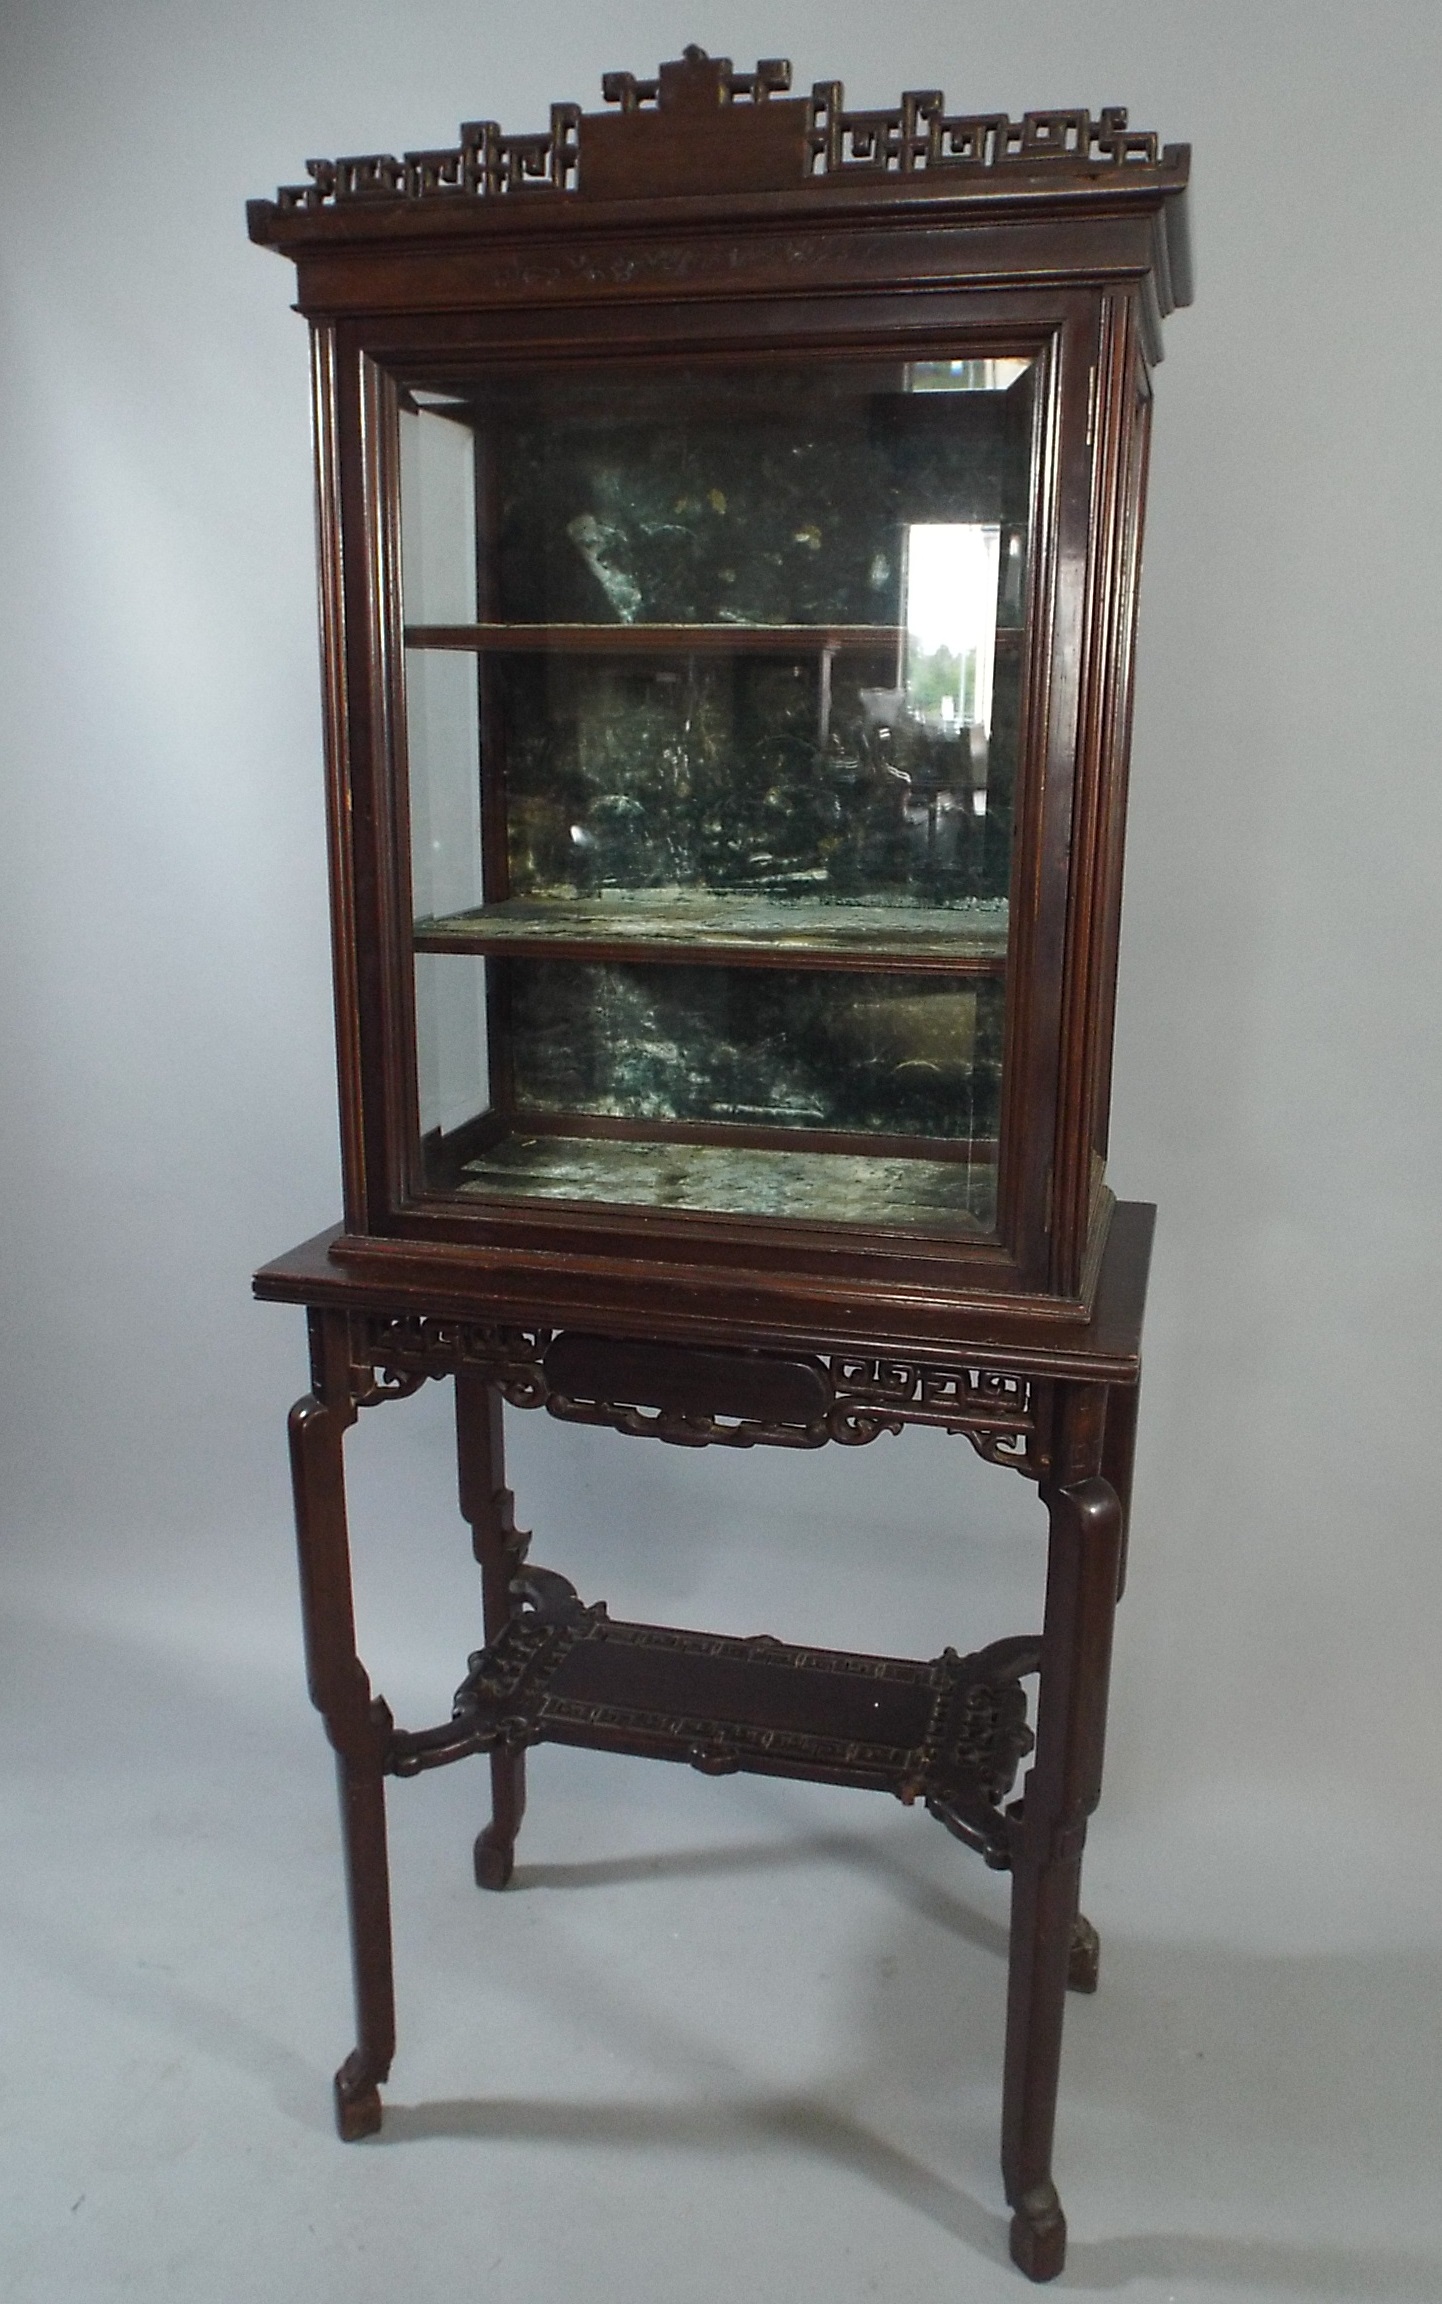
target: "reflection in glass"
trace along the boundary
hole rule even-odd
[[[471,959],[446,954],[416,953],[414,966],[419,1114],[422,1139],[436,1141],[465,1126],[490,1105],[486,970]]]
[[[1025,358],[974,358],[912,363],[906,372],[910,391],[985,392],[1005,392],[1024,376],[1030,364]]]
[[[862,691],[869,743],[887,761],[914,860],[909,877],[922,899],[955,904],[969,898],[993,899],[1003,894],[1010,867],[1009,825],[977,826],[973,820],[987,817],[990,744],[994,705],[1000,527],[992,523],[912,523],[905,532],[904,645],[903,680],[894,688]]]
[[[482,902],[481,785],[476,766],[479,746],[479,697],[474,659],[445,651],[407,651],[406,712],[413,903],[418,919],[458,914]]]
[[[468,623],[477,614],[475,485],[476,441],[469,405],[448,395],[408,391],[401,396],[398,418],[402,515],[402,574],[406,615],[423,623]]]

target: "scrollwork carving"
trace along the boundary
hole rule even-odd
[[[601,1603],[585,1606],[565,1578],[532,1568],[513,1587],[520,1606],[490,1646],[472,1655],[447,1723],[421,1732],[391,1730],[384,1763],[391,1773],[408,1777],[469,1755],[551,1741],[683,1761],[709,1775],[742,1770],[889,1790],[909,1806],[919,1802],[999,1869],[1009,1862],[1008,1831],[1002,1805],[1033,1742],[1022,1679],[1039,1669],[1040,1641],[1031,1637],[1003,1639],[968,1657],[950,1649],[928,1662],[793,1646],[766,1634],[745,1638],[612,1620]]]
[[[426,1380],[428,1371],[407,1371],[373,1368],[364,1372],[354,1395],[355,1405],[359,1408],[369,1407],[390,1400],[398,1400],[411,1397]]]
[[[448,1376],[463,1366],[481,1370],[513,1407],[545,1410],[560,1421],[589,1424],[688,1448],[773,1446],[810,1451],[829,1444],[864,1447],[913,1423],[964,1436],[985,1460],[1037,1479],[1044,1470],[1035,1382],[1025,1374],[920,1361],[832,1353],[815,1362],[822,1413],[804,1419],[676,1409],[624,1393],[583,1397],[549,1382],[545,1359],[556,1333],[413,1315],[357,1318],[353,1396],[358,1407],[411,1394],[428,1378]]]
[[[650,1409],[640,1405],[574,1399],[553,1390],[544,1404],[550,1414],[559,1420],[605,1426],[631,1436],[653,1437],[673,1445],[691,1447],[722,1445],[742,1448],[771,1445],[802,1449],[819,1448],[835,1435],[826,1424],[791,1424]]]

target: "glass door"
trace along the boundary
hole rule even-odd
[[[995,1227],[1018,734],[1029,567],[1036,362],[1019,358],[511,373],[400,389],[401,532],[418,1097],[424,1189],[467,1203],[564,1200],[977,1236]]]

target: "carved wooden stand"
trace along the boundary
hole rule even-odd
[[[336,2076],[337,2125],[348,2141],[376,2130],[395,2040],[383,1781],[484,1751],[490,1759],[493,1815],[474,1846],[477,1883],[498,1890],[509,1881],[524,1804],[524,1749],[545,1739],[689,1762],[708,1774],[742,1770],[885,1789],[926,1808],[1013,1881],[1002,2151],[1014,2259],[1032,2279],[1050,2279],[1063,2266],[1066,2225],[1050,2170],[1065,1991],[1096,1989],[1099,1943],[1078,1905],[1085,1828],[1100,1788],[1113,1613],[1122,1578],[1151,1209],[1118,1208],[1090,1324],[996,1319],[961,1337],[945,1363],[823,1346],[811,1353],[694,1349],[488,1325],[483,1307],[398,1294],[327,1261],[325,1237],[264,1269],[256,1292],[309,1308],[313,1387],[291,1414],[291,1437],[309,1689],[337,1754],[356,1991],[357,2043]],[[515,1529],[502,1459],[501,1401],[687,1445],[857,1445],[918,1422],[965,1434],[985,1457],[1037,1479],[1050,1520],[1046,1599],[1041,1633],[999,1642],[973,1656],[909,1662],[613,1622],[549,1571],[523,1568],[527,1539]],[[481,1570],[485,1647],[472,1656],[449,1723],[417,1733],[398,1730],[356,1653],[342,1457],[343,1437],[361,1409],[455,1376],[461,1503]],[[1037,1675],[1034,1757],[1021,1799],[1002,1805],[1033,1739],[1021,1683]]]

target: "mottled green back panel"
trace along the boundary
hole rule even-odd
[[[505,737],[510,886],[522,897],[590,896],[609,888],[693,888],[808,899],[953,906],[1008,894],[1019,655],[999,653],[990,746],[974,745],[966,728],[945,734],[909,717],[878,721],[872,697],[889,697],[897,683],[886,663],[851,655],[832,666],[828,740],[820,741],[822,669],[816,658],[735,654],[612,658],[531,655],[501,659],[494,670]]]
[[[552,1115],[574,1112],[636,1121],[709,1122],[950,1140],[994,1139],[997,1130],[1003,995],[997,980],[746,968],[507,962],[516,1110]]]
[[[653,655],[558,652],[491,661],[493,773],[505,779],[511,892],[541,898],[660,886],[947,906],[1004,896],[1009,888],[1033,400],[1030,369],[1006,391],[908,389],[911,369],[832,369],[605,383],[543,382],[527,393],[493,397],[476,413],[496,480],[496,619],[573,626],[735,626],[735,646],[688,653],[678,633]],[[909,540],[917,525],[989,530],[998,538],[985,715],[953,652],[907,639]],[[813,627],[818,639],[786,649],[781,627]]]
[[[539,377],[477,397],[475,422],[493,443],[498,509],[496,616],[518,622],[899,624],[902,617],[904,528],[912,522],[995,523],[1025,532],[1028,521],[1032,369],[1005,391],[913,389],[913,369],[835,366],[607,378]]]

